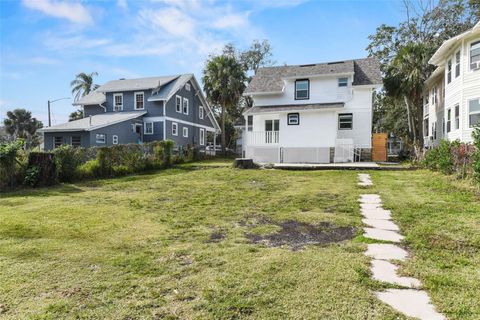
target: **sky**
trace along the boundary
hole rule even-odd
[[[2,123],[8,109],[23,108],[32,111],[33,116],[47,124],[47,101],[67,97],[71,98],[52,103],[52,125],[67,121],[70,113],[74,111],[70,83],[79,72],[98,72],[95,83],[101,84],[113,79],[192,73],[201,81],[202,69],[209,55],[218,53],[225,44],[231,43],[241,50],[247,49],[254,39],[267,39],[272,47],[275,64],[304,64],[367,57],[368,37],[382,24],[397,25],[405,16],[402,0],[232,0],[120,0],[116,1],[0,0],[0,119]]]

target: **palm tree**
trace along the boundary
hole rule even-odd
[[[420,149],[423,145],[423,139],[420,139],[422,133],[423,121],[423,89],[424,83],[433,70],[431,65],[427,63],[432,54],[432,49],[421,43],[410,43],[399,50],[397,55],[393,60],[390,66],[387,68],[384,79],[384,88],[389,96],[403,100],[406,106],[408,122],[409,133],[415,147]]]
[[[226,55],[222,55],[213,57],[208,61],[204,70],[202,80],[204,84],[204,89],[208,99],[212,104],[221,108],[221,143],[223,152],[225,152],[226,142],[225,124],[226,122],[227,109],[233,108],[241,97],[245,87],[246,76],[242,66],[234,57]]]
[[[71,81],[70,85],[72,88],[72,93],[74,96],[74,100],[76,101],[80,98],[86,95],[95,90],[100,86],[96,84],[93,84],[93,78],[94,76],[98,76],[98,72],[93,72],[89,74],[87,74],[83,72],[82,72],[78,74],[77,74],[75,80]]]
[[[34,146],[38,143],[38,137],[36,134],[37,130],[43,127],[42,122],[32,117],[31,112],[24,109],[15,109],[15,110],[7,112],[7,118],[4,120],[5,130],[14,140],[21,138],[26,140],[27,147]]]

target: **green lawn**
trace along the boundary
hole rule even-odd
[[[361,233],[361,219],[357,197],[366,191],[356,186],[356,171],[307,171],[235,170],[221,161],[192,164],[151,174],[67,185],[0,196],[0,318],[25,319],[93,318],[98,319],[194,319],[202,318],[243,319],[406,319],[375,298],[372,292],[385,286],[369,279],[369,259],[363,256],[366,245]],[[478,299],[480,295],[480,203],[471,192],[442,176],[423,171],[410,172],[371,172],[375,186],[372,192],[379,192],[405,234],[413,256],[402,268],[403,272],[421,279],[439,309],[453,319],[480,319]],[[279,247],[250,243],[250,235],[266,236],[277,233],[286,220],[309,224],[327,232],[332,228],[358,227],[352,239],[320,245],[306,245],[302,250],[288,245]]]

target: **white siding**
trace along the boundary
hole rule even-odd
[[[353,77],[349,77],[349,87],[338,87],[338,78],[346,76],[328,76],[330,77],[314,78],[310,78],[310,98],[306,100],[295,100],[295,80],[293,79],[284,80],[284,92],[280,94],[270,95],[254,95],[255,105],[259,106],[278,105],[303,104],[322,103],[341,102],[349,100],[351,98],[352,90],[351,82]]]
[[[455,79],[454,76],[454,66],[452,72],[452,82],[449,84],[446,83],[447,78],[444,79],[446,87],[445,94],[445,116],[448,109],[452,108],[452,122],[454,119],[454,106],[459,103],[460,107],[460,130],[453,130],[447,134],[447,138],[452,141],[458,139],[465,142],[472,142],[472,130],[469,126],[469,112],[468,101],[472,99],[476,99],[480,98],[480,70],[475,71],[471,71],[469,67],[470,53],[470,46],[471,42],[480,40],[480,35],[475,36],[471,36],[465,39],[458,45],[450,51],[448,57],[444,62],[446,68],[447,66],[447,62],[450,58],[454,59],[455,54],[460,48],[461,52],[461,72],[459,77]]]

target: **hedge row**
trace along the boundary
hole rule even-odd
[[[473,133],[473,144],[469,144],[458,141],[451,142],[446,140],[441,141],[438,146],[426,151],[422,163],[426,168],[446,174],[455,174],[460,178],[473,177],[476,181],[480,183],[480,128],[476,128]]]
[[[11,190],[22,185],[27,185],[33,187],[50,185],[61,182],[71,182],[95,178],[114,177],[149,170],[167,168],[173,164],[201,159],[204,155],[196,148],[191,147],[174,149],[174,141],[163,141],[141,144],[118,145],[109,147],[91,148],[74,148],[68,145],[61,146],[50,153],[44,152],[23,152],[23,140],[11,143],[0,145],[0,191]]]

